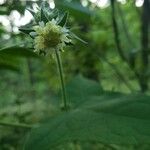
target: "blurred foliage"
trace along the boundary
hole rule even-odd
[[[119,94],[114,94],[119,95],[117,98],[120,102],[123,99],[134,99],[137,107],[127,110],[120,105],[114,108],[110,105],[114,113],[118,111],[130,112],[134,113],[137,108],[143,112],[140,114],[136,113],[137,117],[144,115],[144,113],[149,112],[148,107],[148,96],[136,95],[141,89],[139,78],[135,74],[136,71],[141,76],[143,66],[141,56],[142,47],[141,44],[141,21],[142,7],[136,8],[134,2],[129,0],[124,5],[117,1],[115,4],[115,15],[118,26],[120,44],[128,59],[128,62],[122,60],[117,50],[112,22],[112,10],[110,5],[105,8],[101,8],[87,0],[55,0],[55,6],[61,10],[68,10],[70,17],[68,26],[73,27],[71,30],[89,43],[87,45],[77,42],[62,53],[62,58],[67,86],[68,96],[70,101],[76,102],[76,105],[71,103],[71,108],[75,108],[82,107],[81,102],[87,100],[87,105],[98,107],[97,104],[101,105],[101,96],[103,100],[114,100],[115,98],[109,97],[106,93],[106,97],[101,95],[106,90],[113,92],[130,93],[136,96],[123,96],[124,98]],[[35,9],[36,3],[40,4],[42,2],[40,1],[5,0],[0,6],[0,70],[1,74],[0,79],[0,121],[21,123],[36,124],[40,122],[45,122],[53,116],[60,114],[60,107],[58,103],[60,102],[59,93],[59,79],[54,58],[44,59],[36,56],[32,53],[31,44],[31,39],[18,31],[15,23],[11,16],[12,12],[16,11],[23,17],[25,14],[25,9],[33,6]],[[124,145],[108,144],[99,143],[95,141],[86,143],[83,143],[76,140],[67,144],[58,146],[56,149],[75,150],[87,149],[98,150],[131,150],[135,149],[144,150],[149,150],[150,146],[147,144]],[[0,150],[20,150],[26,141],[26,133],[27,135],[29,130],[0,126]],[[149,63],[145,73],[145,78],[149,78],[150,70],[150,65]],[[145,99],[147,105],[137,105],[138,101],[142,100]],[[85,119],[88,117],[82,112],[76,115]],[[71,119],[75,117],[71,112],[70,116]],[[1,21],[3,16],[7,22]],[[94,80],[93,81],[83,78],[85,77]],[[150,85],[149,79],[148,79],[146,84]],[[94,101],[91,103],[91,94]],[[78,74],[82,74],[82,76],[75,77]],[[149,89],[147,89],[146,94],[149,94]],[[60,130],[62,130],[63,126],[60,126]],[[128,106],[132,105],[133,103],[129,103]],[[86,6],[83,6],[85,1]],[[53,132],[56,134],[57,130]],[[101,123],[99,119],[98,123]]]

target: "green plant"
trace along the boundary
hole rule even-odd
[[[33,129],[27,141],[25,146],[25,150],[38,150],[42,149],[44,150],[55,149],[59,144],[63,144],[68,142],[77,141],[85,142],[88,141],[93,141],[105,143],[110,144],[112,143],[117,144],[132,144],[149,143],[149,138],[150,134],[146,135],[146,133],[150,133],[150,129],[149,106],[147,107],[146,112],[147,116],[141,111],[140,107],[140,103],[144,103],[145,108],[145,102],[148,106],[149,104],[148,99],[150,98],[147,96],[134,94],[130,95],[124,95],[120,93],[106,92],[101,91],[99,86],[92,82],[86,81],[85,83],[84,78],[80,77],[76,80],[80,83],[72,87],[76,89],[82,88],[82,93],[78,92],[75,94],[68,91],[72,108],[69,112],[64,112],[57,116],[49,119],[48,123],[43,124],[40,128]],[[37,51],[38,51],[40,55],[43,51],[45,55],[54,49],[56,56],[58,64],[58,68],[60,73],[63,95],[63,104],[66,111],[67,108],[66,98],[63,79],[62,72],[62,68],[58,54],[59,50],[55,47],[58,43],[52,44],[53,49],[48,47],[50,45],[43,45],[46,43],[40,43],[39,38],[37,41],[35,37],[35,42]],[[39,36],[38,34],[44,34],[41,26],[38,30],[33,28],[36,32],[27,33],[33,36]],[[45,7],[43,6],[40,11],[40,22],[44,18],[42,18]],[[91,88],[88,88],[88,84],[95,86]],[[62,20],[67,20],[64,14]],[[45,28],[49,25],[47,24],[42,28]],[[48,48],[48,50],[44,50],[44,48]],[[57,127],[57,131],[53,129]],[[59,25],[57,22],[55,25]],[[141,132],[137,133],[137,130]],[[51,27],[50,25],[48,31]],[[67,90],[71,89],[69,87]],[[34,15],[37,16],[37,14]]]
[[[136,145],[149,144],[150,130],[150,108],[149,97],[142,94],[125,94],[110,92],[103,91],[100,87],[98,83],[85,79],[81,76],[78,76],[71,81],[67,86],[67,90],[69,94],[69,98],[72,108],[69,112],[65,112],[61,114],[48,119],[47,119],[46,123],[42,123],[40,127],[32,130],[30,135],[27,139],[25,150],[38,150],[42,149],[44,150],[55,149],[59,145],[67,143],[74,141],[78,141],[82,143],[87,142],[99,142],[107,144],[126,145]],[[79,91],[75,91],[75,89],[80,89]]]
[[[96,150],[103,149],[125,149],[142,149],[147,150],[146,146],[142,146],[143,144],[148,145],[150,134],[150,105],[149,101],[150,97],[143,94],[132,93],[130,94],[123,94],[118,92],[106,91],[101,87],[99,83],[85,78],[81,75],[76,76],[68,84],[64,85],[63,68],[62,70],[61,56],[70,56],[63,59],[69,66],[75,70],[71,75],[77,72],[83,73],[89,77],[98,80],[96,69],[100,73],[99,57],[96,55],[101,55],[100,59],[108,64],[117,74],[120,80],[134,93],[134,89],[125,77],[127,74],[115,53],[110,52],[116,56],[110,60],[105,56],[107,52],[98,52],[102,49],[114,50],[114,46],[112,39],[111,28],[105,32],[110,25],[106,21],[108,17],[105,10],[101,16],[100,22],[94,23],[97,18],[93,21],[94,25],[89,25],[89,20],[87,19],[91,14],[88,8],[81,5],[80,0],[74,0],[69,3],[64,0],[55,0],[56,7],[67,9],[74,17],[72,20],[74,25],[81,24],[84,26],[82,34],[88,32],[88,38],[91,42],[84,48],[76,43],[75,47],[79,45],[79,52],[75,51],[71,53],[63,52],[67,45],[74,45],[73,38],[79,39],[80,41],[85,42],[72,33],[66,25],[68,18],[68,13],[50,9],[48,3],[42,3],[37,12],[30,9],[28,10],[35,16],[31,23],[19,29],[31,37],[32,46],[31,49],[18,46],[6,48],[0,51],[0,66],[5,69],[9,69],[18,70],[21,62],[21,57],[29,57],[42,58],[36,55],[45,55],[44,60],[46,56],[49,62],[51,55],[56,58],[51,61],[56,59],[60,76],[62,91],[62,111],[60,109],[60,94],[56,95],[44,85],[47,80],[43,83],[40,79],[44,70],[53,72],[49,64],[47,69],[43,69],[41,64],[35,64],[36,69],[40,72],[34,83],[29,86],[23,87],[27,84],[20,84],[21,80],[17,77],[12,80],[17,80],[18,86],[9,85],[12,83],[1,81],[2,97],[0,115],[1,119],[8,120],[8,122],[17,121],[20,123],[14,123],[0,122],[0,126],[11,129],[11,135],[4,137],[6,129],[0,136],[0,149],[6,150],[11,149],[18,149],[16,143],[21,147],[20,140],[23,132],[31,130],[23,148],[27,150],[71,149],[92,149]],[[106,84],[107,87],[114,84],[114,76],[112,76],[110,68],[104,67],[109,75],[110,82]],[[33,67],[27,59],[27,67],[31,68],[28,72],[36,73]],[[4,73],[3,71],[0,79],[7,80],[7,76],[12,77],[11,74],[6,75],[6,78],[2,78]],[[8,99],[11,105],[5,108],[2,103],[8,103]],[[76,58],[74,63],[67,60]],[[2,87],[7,84],[8,90]],[[119,73],[121,68],[124,72],[123,74]],[[54,71],[57,68],[52,63]],[[116,61],[120,69],[115,66]],[[12,95],[11,87],[15,91]],[[73,19],[79,20],[77,24]],[[11,141],[13,144],[15,148],[11,147]],[[79,72],[80,69],[84,71]],[[3,97],[8,94],[9,96]],[[68,78],[70,74],[66,76]]]
[[[58,66],[62,90],[63,104],[62,108],[66,110],[68,109],[67,99],[66,94],[64,82],[63,72],[60,55],[60,52],[64,51],[64,47],[73,43],[72,39],[75,38],[85,43],[85,42],[69,30],[70,29],[66,27],[66,25],[68,17],[68,13],[66,12],[64,13],[56,9],[52,10],[47,2],[44,2],[40,5],[42,6],[38,8],[38,12],[34,12],[32,9],[28,9],[33,15],[34,16],[34,20],[33,24],[27,25],[24,27],[20,28],[20,31],[30,35],[33,39],[34,51],[38,53],[40,55],[44,54],[44,56],[54,55],[54,53],[55,53]]]

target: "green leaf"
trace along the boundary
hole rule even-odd
[[[99,83],[95,82],[97,81],[89,80],[85,78],[80,74],[78,75],[71,80],[66,86],[67,96],[71,103],[72,108],[73,107],[76,107],[89,99],[89,97],[94,96],[98,96],[103,93],[103,90]]]
[[[54,10],[48,12],[48,18],[50,22],[52,19],[56,19],[58,17],[59,11],[58,9],[54,9]]]
[[[8,70],[15,71],[19,72],[20,68],[16,65],[14,65],[11,61],[10,65],[9,63],[0,62],[0,70]]]
[[[30,58],[28,57],[39,58],[39,56],[33,52],[28,49],[22,47],[18,47],[14,46],[13,47],[9,47],[1,49],[0,50],[0,70],[9,70],[18,71],[20,70],[21,58],[25,57]]]
[[[19,32],[20,31],[26,34],[30,34],[30,32],[34,32],[34,30],[30,28],[19,28]]]
[[[19,31],[20,31],[26,34],[30,34],[30,32],[34,32],[33,25],[34,25],[33,21],[28,24],[20,27],[19,26]]]
[[[62,27],[66,25],[68,17],[68,12],[66,12],[62,15],[60,16],[62,17],[60,17],[58,25],[62,26]]]
[[[49,119],[47,123],[42,124],[38,129],[33,129],[26,143],[24,150],[44,150],[55,149],[59,145],[74,141],[88,142],[91,141],[99,142],[109,144],[150,144],[150,100],[149,102],[150,97],[142,94],[133,94],[127,95],[119,93],[107,92],[97,94],[99,87],[93,81],[85,80],[80,77],[79,76],[79,81],[77,77],[70,85],[70,93],[72,94],[69,100],[73,101],[77,100],[81,102],[76,109],[61,114]],[[96,89],[89,93],[92,88]],[[90,83],[92,87],[90,90]],[[83,85],[83,80],[85,81]]]
[[[14,46],[13,47],[9,47],[1,49],[0,50],[0,56],[5,55],[11,56],[15,56],[16,58],[16,56],[23,57],[31,57],[38,58],[39,56],[35,53],[27,48]]]
[[[32,14],[33,18],[36,13],[35,12],[35,11],[30,8],[25,8]]]
[[[81,42],[85,44],[87,44],[87,42],[82,39],[72,32],[70,32],[70,35]]]
[[[13,56],[9,55],[2,53],[4,54],[0,54],[0,70],[6,70],[19,71],[20,67],[19,69],[20,65],[19,67],[20,63],[20,60],[17,58]]]
[[[42,9],[41,10],[41,21],[44,21],[42,22],[47,23],[49,20],[47,16],[46,15],[46,10]]]
[[[49,4],[47,1],[43,1],[41,4],[41,7],[44,11],[45,8],[48,9],[46,8],[50,9]]]

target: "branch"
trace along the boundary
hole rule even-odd
[[[140,72],[141,72],[140,77],[140,79],[141,91],[144,92],[148,90],[148,75],[146,75],[147,73],[148,68],[149,64],[149,53],[148,51],[149,47],[148,42],[149,44],[149,23],[150,19],[149,12],[150,7],[149,0],[144,0],[144,1],[141,19],[142,23],[141,28],[141,44],[142,52],[141,50],[142,54],[141,52],[142,58],[142,68]]]
[[[123,28],[124,31],[129,44],[133,47],[131,48],[135,48],[135,44],[132,39],[128,31],[125,21],[124,17],[124,13],[123,13],[122,9],[121,9],[119,4],[117,4],[118,8],[118,10],[121,20]]]
[[[139,73],[135,70],[134,69],[132,65],[131,63],[130,65],[130,63],[127,56],[124,54],[124,50],[123,52],[120,42],[121,44],[119,37],[119,33],[118,26],[115,16],[115,3],[116,1],[115,0],[111,0],[111,4],[112,14],[112,20],[114,33],[115,39],[116,44],[118,52],[123,61],[125,61],[129,67],[134,73],[139,83],[140,83],[140,77]]]
[[[150,18],[149,13],[149,8],[150,10],[149,5],[149,0],[145,0],[143,6],[142,19],[141,17],[142,22],[141,31],[142,32],[141,35],[141,42],[142,52],[143,64],[147,67],[149,62],[148,57],[148,51],[149,35],[149,18],[150,20],[149,16]]]
[[[119,33],[118,27],[115,15],[115,0],[111,0],[111,6],[112,14],[111,12],[112,16],[113,29],[114,31],[115,41],[117,48],[119,54],[122,59],[122,60],[127,61],[128,61],[128,60],[124,53],[120,44]]]

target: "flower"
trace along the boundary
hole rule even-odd
[[[49,54],[54,52],[54,50],[59,50],[63,51],[63,49],[66,45],[66,44],[71,42],[71,39],[69,37],[69,31],[68,29],[57,24],[57,21],[54,19],[50,20],[52,21],[48,21],[45,25],[43,21],[38,23],[40,24],[38,25],[33,27],[34,31],[35,32],[30,32],[30,35],[34,37],[34,48],[36,52],[41,53],[39,52],[44,52],[45,54]]]
[[[32,43],[33,41],[33,45],[34,51],[40,54],[44,54],[45,55],[50,54],[57,51],[63,51],[64,47],[67,45],[73,45],[74,43],[74,39],[76,39],[84,43],[86,43],[85,41],[81,39],[77,36],[68,28],[66,26],[68,20],[68,16],[69,16],[68,12],[59,11],[58,9],[53,9],[53,10],[50,8],[48,3],[44,1],[41,5],[36,12],[32,9],[28,8],[28,11],[32,14],[34,18],[33,22],[19,28],[20,31],[24,33],[29,35],[33,38]]]

